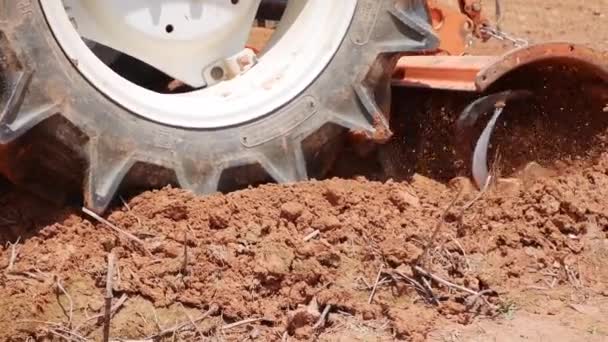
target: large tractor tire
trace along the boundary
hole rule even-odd
[[[37,187],[57,187],[60,178],[51,177],[47,169],[55,169],[55,174],[70,172],[79,177],[85,205],[96,212],[104,212],[121,186],[158,186],[172,183],[201,194],[212,193],[232,182],[239,175],[245,178],[235,183],[244,185],[266,180],[257,169],[276,182],[292,182],[320,176],[335,154],[334,144],[350,130],[371,138],[378,138],[388,127],[379,98],[386,102],[391,74],[399,52],[417,53],[436,48],[438,42],[428,22],[426,2],[421,0],[352,0],[353,10],[342,18],[329,8],[327,17],[317,9],[319,25],[331,19],[341,22],[348,21],[344,32],[313,32],[300,45],[308,46],[311,41],[331,53],[322,66],[304,63],[290,67],[305,69],[292,71],[304,75],[294,80],[298,86],[284,85],[283,100],[265,112],[239,119],[214,116],[214,109],[229,111],[232,101],[208,104],[189,97],[183,107],[210,117],[208,124],[201,117],[188,121],[187,115],[177,115],[181,104],[177,102],[175,115],[168,114],[164,101],[157,101],[151,91],[132,84],[133,91],[108,84],[111,77],[96,79],[96,72],[107,73],[100,64],[90,64],[91,55],[79,55],[87,45],[78,46],[59,17],[55,0],[27,1],[0,1],[0,143],[23,146],[14,150],[21,154],[36,153],[37,167],[29,167],[30,178],[38,176]],[[303,8],[316,5],[330,7],[334,1],[321,0],[291,1],[287,6]],[[269,76],[265,86],[270,89],[288,69]],[[33,149],[23,147],[27,143],[44,147]],[[183,94],[162,95],[179,99]],[[262,98],[264,94],[247,94]],[[318,50],[325,56],[329,52]],[[82,160],[82,164],[70,160]]]

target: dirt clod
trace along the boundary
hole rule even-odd
[[[299,203],[295,202],[290,202],[283,204],[281,207],[281,216],[291,221],[294,221],[299,218],[302,214],[304,210],[304,206]]]
[[[471,299],[430,278],[418,280],[422,286],[430,286],[435,297],[441,299],[437,307],[414,304],[431,298],[403,279],[389,276],[391,270],[415,278],[411,265],[419,260],[445,209],[461,189],[453,183],[446,185],[418,175],[411,183],[358,181],[337,179],[286,186],[268,185],[224,195],[195,198],[185,191],[171,188],[143,194],[129,201],[129,209],[117,208],[109,216],[118,227],[133,234],[146,230],[141,237],[153,255],[149,255],[105,229],[101,229],[69,212],[52,224],[35,226],[38,234],[20,241],[14,271],[26,278],[15,279],[3,274],[0,284],[0,296],[11,303],[13,317],[59,322],[65,319],[47,284],[53,274],[59,277],[76,303],[75,320],[85,320],[84,307],[96,308],[103,295],[104,258],[110,249],[117,257],[119,279],[115,279],[115,292],[148,301],[159,310],[169,310],[176,301],[202,311],[214,302],[220,307],[223,317],[233,322],[253,317],[263,317],[275,322],[273,326],[257,328],[260,339],[287,331],[292,337],[305,340],[316,333],[312,328],[319,316],[319,309],[309,309],[314,301],[320,306],[330,305],[365,322],[386,319],[395,337],[421,341],[440,319],[470,322],[475,313],[496,314],[495,297],[485,295],[466,305]],[[456,219],[446,222],[429,252],[428,270],[440,278],[475,291],[490,290],[494,293],[510,293],[522,288],[551,286],[578,289],[582,284],[600,294],[608,280],[604,267],[588,273],[597,252],[589,242],[607,226],[608,214],[604,202],[608,195],[608,187],[597,187],[598,183],[608,183],[607,153],[589,169],[573,169],[563,176],[538,178],[526,189],[516,180],[501,181]],[[117,319],[126,322],[114,331],[118,336],[135,337],[133,331],[153,333],[152,327],[132,329],[137,319],[125,309],[117,313]],[[166,207],[164,198],[183,203],[180,215],[167,215],[154,205]],[[328,206],[327,189],[340,189],[349,193]],[[184,231],[188,231],[188,274],[184,274]],[[471,200],[463,195],[455,204],[455,214]],[[25,235],[28,226],[14,225],[10,231]],[[303,241],[311,229],[320,231],[319,238]],[[374,284],[382,263],[387,273]],[[373,286],[377,288],[372,305],[367,303]],[[9,260],[11,248],[2,250],[2,260]],[[20,200],[4,210],[21,210]],[[7,325],[1,331],[19,334]],[[32,297],[42,300],[41,305],[32,305]],[[561,312],[557,304],[548,314]],[[469,189],[473,197],[478,190]]]

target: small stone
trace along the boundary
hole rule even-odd
[[[252,340],[254,340],[258,339],[261,335],[261,334],[260,330],[256,328],[249,334],[249,338]]]
[[[224,229],[228,227],[230,220],[231,215],[227,208],[222,208],[211,211],[209,217],[209,224],[212,229]]]
[[[260,269],[259,271],[269,273],[275,275],[281,275],[288,274],[295,256],[291,250],[283,245],[276,244],[267,245],[265,250],[257,254],[256,263]]]
[[[376,316],[374,312],[370,310],[365,310],[362,312],[362,316],[363,320],[372,320],[376,318]]]
[[[330,183],[326,185],[326,188],[323,194],[325,198],[330,204],[335,206],[336,205],[340,204],[342,197],[340,188],[337,185]]]
[[[294,221],[301,216],[304,210],[304,206],[299,203],[295,202],[287,202],[282,205],[280,211],[281,209],[281,217],[283,217],[291,221]]]
[[[96,312],[100,311],[103,307],[104,304],[103,301],[94,300],[92,299],[88,304],[89,309],[91,309],[91,311]]]
[[[263,234],[263,230],[261,226],[256,223],[252,222],[247,225],[247,226],[244,238],[249,242],[256,243],[260,238]]]
[[[106,252],[110,252],[116,245],[115,239],[110,237],[107,237],[102,239],[101,243],[103,247],[103,248]]]
[[[558,213],[560,209],[560,202],[554,197],[550,195],[546,194],[544,195],[543,195],[540,201],[539,208],[540,209],[545,213],[549,215],[552,215]]]
[[[340,265],[341,258],[338,254],[330,252],[323,252],[317,256],[317,259],[321,265],[332,268],[338,268]]]
[[[180,256],[183,251],[183,247],[175,243],[166,243],[161,246],[162,252],[166,257],[171,258],[175,258],[179,256]]]
[[[338,218],[332,215],[327,215],[321,217],[314,221],[311,225],[313,229],[318,230],[322,232],[333,230],[340,228],[342,225]]]

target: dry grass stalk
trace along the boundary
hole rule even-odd
[[[194,322],[195,324],[205,319],[209,316],[214,314],[220,309],[216,304],[212,304],[208,311],[199,317],[192,320],[188,320],[187,322],[177,324],[170,328],[165,329],[154,335],[144,338],[147,340],[153,340],[161,338],[167,336],[176,334],[193,323]]]
[[[71,326],[73,318],[73,312],[74,306],[72,298],[66,290],[61,283],[61,281],[57,278],[55,282],[56,291],[57,290],[64,294],[68,300],[70,306],[68,316],[68,327],[71,328]],[[57,297],[60,306],[64,309],[59,300],[59,297]]]
[[[7,265],[6,272],[8,273],[12,272],[17,255],[17,252],[16,247],[19,243],[22,237],[18,237],[16,241],[13,243],[8,242],[11,247],[11,252],[8,267]]]
[[[444,285],[450,288],[456,289],[463,292],[473,295],[478,295],[478,292],[459,285],[453,283],[443,279],[440,277],[425,270],[418,266],[414,266],[414,270],[422,275],[430,278],[435,281]]]
[[[47,331],[52,334],[61,338],[66,341],[81,341],[85,342],[90,340],[72,331],[58,327],[54,327],[56,328],[49,328]]]
[[[307,242],[311,240],[319,235],[320,235],[320,230],[316,230],[314,231],[308,235],[302,240],[305,242]]]
[[[327,317],[332,307],[330,304],[327,304],[324,309],[318,321],[317,321],[313,327],[313,330],[318,330],[325,326],[325,325],[327,321]]]
[[[97,221],[108,227],[121,236],[125,237],[130,240],[134,242],[146,252],[150,256],[152,255],[146,247],[144,242],[140,239],[134,235],[117,227],[117,226],[88,209],[84,207],[82,209],[83,212]]]
[[[184,256],[183,260],[182,269],[181,271],[183,276],[189,275],[188,264],[189,263],[188,258],[188,231],[187,228],[184,232],[183,251]]]
[[[236,322],[222,326],[221,329],[224,330],[228,330],[233,329],[240,326],[258,322],[263,321],[268,321],[268,322],[272,321],[272,320],[265,318],[250,318],[252,319],[247,319]]]
[[[110,313],[112,317],[128,299],[128,295],[124,294],[112,305]],[[79,330],[86,324],[91,321],[98,320],[105,317],[105,310],[104,312],[87,318],[87,319],[78,326],[74,330]]]
[[[381,278],[384,265],[381,265],[376,278],[374,285],[372,289],[368,300],[368,304],[372,304],[374,296],[377,290],[377,288]]]
[[[456,196],[452,200],[443,212],[440,217],[436,224],[431,236],[427,242],[419,259],[416,264],[424,265],[429,256],[429,252],[435,245],[438,236],[440,232],[443,227],[446,217],[448,213],[453,207],[457,201],[460,197],[464,189],[465,188],[461,188]]]
[[[195,329],[196,333],[194,337],[196,338],[197,336],[201,338],[202,339],[204,339],[204,336],[202,332],[198,326],[194,321],[191,315],[188,313],[183,305],[184,304],[179,303],[179,305],[181,308],[185,316],[187,317],[191,324],[194,329]]]
[[[104,313],[103,339],[104,342],[108,342],[109,340],[110,329],[112,306],[113,295],[112,286],[112,282],[114,270],[114,256],[112,253],[108,253],[108,262],[106,280],[105,310]]]

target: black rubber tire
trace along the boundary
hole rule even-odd
[[[135,173],[135,182],[154,186],[170,183],[172,178],[182,187],[204,194],[217,191],[223,181],[225,171],[254,164],[277,182],[292,182],[319,176],[332,153],[321,153],[347,130],[356,130],[372,138],[390,129],[376,98],[385,95],[398,52],[420,52],[436,48],[439,42],[428,23],[426,0],[359,0],[355,17],[338,51],[324,71],[306,90],[284,107],[257,120],[236,126],[218,129],[183,129],[152,122],[126,110],[103,95],[84,78],[64,54],[51,33],[38,1],[0,1],[0,86],[5,89],[0,95],[0,143],[10,143],[35,127],[43,135],[65,144],[75,156],[81,156],[85,165],[82,171],[85,205],[96,212],[104,211],[127,176]],[[254,177],[254,168],[244,172],[244,183],[263,181],[262,177]],[[38,159],[51,158],[57,164],[55,156],[45,155]]]

